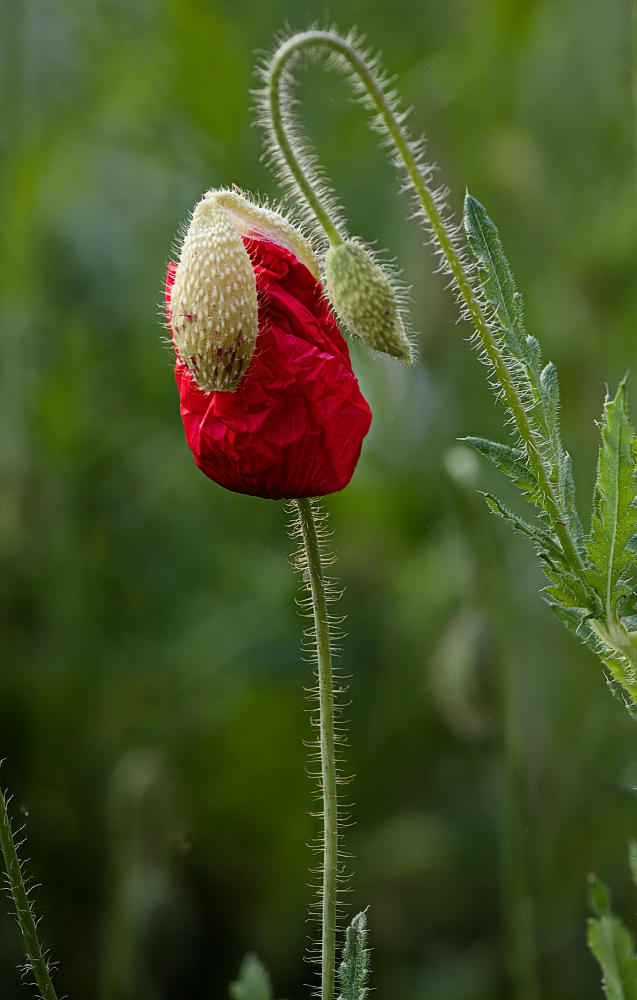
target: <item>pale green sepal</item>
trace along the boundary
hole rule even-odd
[[[367,947],[367,925],[366,910],[356,915],[347,929],[345,943],[343,950],[341,963],[338,970],[338,976],[342,992],[340,1000],[365,1000],[369,992],[367,982],[370,970],[370,951]]]
[[[229,984],[229,992],[232,1000],[273,1000],[274,996],[270,976],[264,966],[255,954],[249,953],[244,956],[240,969],[238,980]]]
[[[635,954],[633,938],[620,919],[611,915],[607,889],[594,876],[590,876],[589,900],[598,917],[588,920],[588,945],[602,968],[602,986],[608,1000],[637,1000],[637,955]]]
[[[329,300],[348,331],[363,340],[370,348],[390,355],[404,362],[411,363],[413,359],[412,352],[399,312],[395,292],[386,274],[363,247],[350,240],[329,248],[325,258],[325,274]]]

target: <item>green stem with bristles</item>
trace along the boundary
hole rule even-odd
[[[343,242],[343,238],[322,201],[295,154],[286,132],[282,112],[282,103],[280,99],[280,93],[283,69],[289,57],[301,47],[294,43],[299,36],[295,36],[280,47],[275,56],[270,67],[268,88],[269,94],[269,114],[275,137],[291,173],[311,208],[324,230],[332,246],[337,246]]]
[[[46,961],[43,955],[37,932],[36,925],[25,885],[8,814],[5,796],[0,791],[0,845],[4,858],[9,885],[16,911],[17,918],[29,961],[29,965],[32,970],[43,1000],[57,1000],[57,996],[51,980]]]
[[[325,581],[318,534],[312,503],[309,499],[295,500],[302,536],[315,630],[319,704],[319,737],[320,743],[323,832],[322,911],[321,944],[321,1000],[334,1000],[338,858],[338,822],[334,698],[331,646]]]
[[[275,138],[288,168],[333,245],[343,240],[294,151],[285,129],[282,103],[281,84],[286,63],[301,50],[323,48],[342,57],[361,81],[403,164],[446,260],[485,351],[500,383],[504,399],[512,414],[564,552],[574,572],[581,576],[584,568],[582,559],[562,515],[543,462],[523,403],[465,269],[447,227],[403,129],[375,74],[353,44],[333,32],[316,30],[299,33],[282,43],[271,60],[267,81],[270,118]]]

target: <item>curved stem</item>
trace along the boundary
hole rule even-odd
[[[517,389],[508,371],[500,348],[492,332],[451,236],[404,131],[378,79],[354,45],[345,39],[329,31],[309,31],[295,35],[282,44],[272,59],[268,80],[269,106],[273,131],[287,165],[332,243],[335,227],[294,152],[285,130],[281,97],[281,81],[284,68],[289,59],[303,49],[324,48],[342,57],[359,79],[369,99],[385,128],[407,173],[442,251],[484,348],[500,382],[506,403],[512,414],[565,554],[575,572],[583,573],[583,562],[562,515],[534,437],[533,431]]]
[[[285,129],[282,111],[281,89],[283,68],[289,57],[301,47],[295,44],[296,36],[283,44],[276,54],[270,68],[268,87],[268,94],[270,118],[276,141],[290,171],[312,210],[321,224],[332,246],[336,246],[344,241],[317,191],[306,174],[294,151]]]
[[[334,702],[330,635],[325,582],[318,533],[311,500],[300,499],[295,501],[298,512],[306,560],[305,566],[308,573],[316,640],[318,682],[321,772],[321,786],[323,801],[323,866],[321,956],[321,1000],[333,1000],[335,981],[335,958],[338,858],[338,826]]]
[[[5,796],[0,791],[0,845],[4,858],[8,880],[20,929],[28,957],[29,965],[32,970],[43,1000],[58,1000],[56,995],[38,937],[36,926],[31,905],[23,879],[21,866],[17,853],[10,822],[7,811]]]

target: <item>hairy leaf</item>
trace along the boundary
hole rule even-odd
[[[503,358],[527,412],[527,417],[563,522],[581,555],[584,541],[582,529],[574,502],[574,492],[569,457],[561,442],[559,423],[559,388],[555,366],[551,362],[543,367],[540,348],[536,339],[525,334],[522,303],[502,247],[497,229],[479,202],[466,195],[464,223],[470,246],[478,261],[480,281],[484,295],[493,311],[492,331],[503,348]],[[542,494],[539,490],[531,499],[548,514]]]
[[[530,538],[533,542],[539,555],[549,563],[556,561],[563,563],[564,559],[563,553],[556,536],[545,528],[529,524],[515,514],[493,495],[485,493],[485,499],[491,511],[509,522],[513,528]]]
[[[366,984],[369,975],[370,967],[369,957],[371,951],[366,947],[367,941],[367,925],[366,912],[364,911],[354,917],[346,932],[346,938],[338,974],[342,992],[342,1000],[365,1000],[369,990]]]
[[[625,385],[622,381],[614,399],[606,398],[601,429],[602,437],[594,496],[591,532],[586,544],[591,565],[587,578],[600,597],[608,627],[618,618],[618,601],[632,593],[625,578],[635,561],[635,553],[630,543],[637,530],[637,479],[632,441],[633,431],[627,414]]]
[[[611,915],[608,893],[605,886],[591,875],[590,903],[598,917],[588,920],[588,945],[600,964],[603,974],[602,985],[608,1000],[637,1000],[637,961],[632,936],[619,919]]]
[[[522,449],[518,449],[482,438],[469,436],[463,440],[481,454],[488,458],[518,486],[522,491],[533,499],[538,496],[538,484],[533,472],[529,469],[525,453]]]
[[[514,279],[504,253],[497,229],[481,204],[467,193],[465,201],[465,226],[470,246],[479,262],[481,282],[486,297],[493,306],[505,337],[507,345],[514,355],[529,361],[529,347],[524,329],[521,296],[517,293]]]

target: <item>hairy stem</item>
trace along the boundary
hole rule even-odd
[[[58,1000],[50,977],[46,961],[41,948],[31,905],[25,885],[8,814],[5,796],[0,791],[0,846],[3,854],[11,893],[16,910],[16,914],[28,958],[29,965],[32,970],[43,1000]]]
[[[508,371],[499,345],[494,336],[449,232],[408,138],[375,73],[352,43],[333,32],[316,30],[296,34],[282,44],[271,61],[268,79],[268,99],[272,128],[281,152],[289,169],[310,206],[333,244],[343,241],[293,149],[285,129],[281,88],[282,75],[287,62],[302,50],[322,48],[343,58],[359,79],[395,148],[416,193],[446,260],[485,351],[496,373],[507,406],[512,414],[565,554],[575,573],[582,574],[583,562],[562,515],[543,462],[523,403]]]
[[[299,36],[295,36],[279,48],[270,67],[268,100],[271,124],[279,147],[290,171],[303,194],[323,228],[331,244],[335,247],[344,241],[329,213],[323,204],[320,196],[304,170],[295,153],[286,133],[283,117],[281,95],[282,71],[289,57],[301,48],[294,43]]]
[[[321,774],[321,786],[323,801],[323,865],[321,955],[321,1000],[334,1000],[338,858],[338,826],[334,705],[331,647],[325,582],[317,527],[311,502],[308,498],[295,501],[298,512],[308,572],[316,639],[318,677]]]

